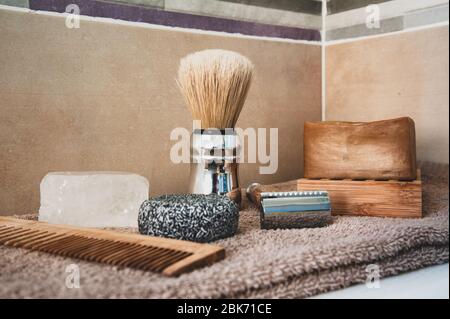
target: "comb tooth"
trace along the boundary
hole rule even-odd
[[[64,252],[70,252],[72,247],[80,248],[86,241],[83,237],[76,235],[72,235],[74,236],[69,237],[65,240],[57,241],[52,247],[48,247],[51,253],[56,254],[60,254]]]
[[[39,248],[39,250],[48,253],[52,253],[59,247],[61,247],[61,245],[66,245],[73,241],[73,236],[71,235],[72,236],[67,236],[58,240],[53,241]]]
[[[57,240],[61,238],[67,237],[67,235],[59,233],[49,233],[49,236],[47,237],[42,238],[38,240],[30,242],[22,246],[23,248],[27,248],[35,250],[39,250],[42,245],[45,245],[53,241]]]
[[[121,267],[126,267],[142,255],[148,254],[152,247],[151,247],[144,245],[139,245],[139,248],[134,250],[132,254],[127,254],[129,255],[125,258],[124,259],[122,255],[121,257],[120,255],[121,259],[117,259],[114,265]]]
[[[92,258],[93,261],[100,262],[105,262],[105,260],[112,255],[113,255],[119,252],[119,251],[123,251],[129,249],[131,243],[119,241],[115,241],[114,245],[107,246],[100,252],[96,252],[94,256]]]
[[[16,234],[18,232],[17,228],[16,230],[10,230],[9,232],[2,234],[0,234],[0,240],[6,238],[7,238],[12,235]]]
[[[66,245],[60,247],[53,250],[53,253],[57,254],[66,255],[70,255],[74,250],[76,251],[79,249],[81,249],[86,246],[87,243],[91,243],[94,239],[87,238],[81,237],[77,237],[79,238],[74,238],[74,240],[69,243],[66,243]]]
[[[149,270],[154,271],[156,272],[160,265],[167,263],[167,262],[173,258],[178,258],[179,256],[177,255],[181,252],[172,250],[166,254],[154,260],[153,260],[147,264],[141,265],[141,269],[144,270]]]
[[[4,231],[6,229],[12,228],[12,226],[2,225],[0,227],[0,233]]]
[[[117,265],[122,259],[126,259],[128,255],[129,256],[134,256],[135,252],[139,250],[139,246],[134,243],[128,246],[121,249],[117,251],[113,252],[101,261],[111,265]]]
[[[18,232],[23,231],[23,229],[21,228],[12,227],[0,234],[0,239],[6,238],[12,234],[14,235],[15,234]]]
[[[175,259],[176,260],[171,260],[171,262],[163,265],[161,265],[161,269],[160,272],[162,272],[167,268],[172,265],[184,259],[192,256],[194,254],[190,252],[183,252],[183,255],[180,255],[179,258]],[[211,265],[211,263],[208,264]]]
[[[99,240],[102,242],[97,245],[91,247],[78,254],[78,258],[86,259],[93,254],[96,254],[97,252],[101,252],[104,248],[109,246],[112,245],[111,241],[105,240]]]
[[[63,256],[74,258],[79,258],[79,255],[83,252],[93,247],[97,246],[100,241],[99,239],[92,238],[83,236],[81,240],[76,244],[74,244],[61,251],[60,255]]]
[[[180,254],[178,254],[164,263],[163,263],[155,270],[158,272],[162,272],[168,267],[173,264],[186,258],[192,255],[192,253],[184,252],[180,252]]]
[[[95,247],[101,242],[100,240],[93,238],[84,238],[80,237],[75,241],[65,247],[61,248],[60,250],[63,255],[72,256],[76,256],[81,252],[83,252],[86,248],[94,246]],[[127,248],[127,246],[133,245],[130,243],[116,243],[119,244],[121,249]],[[109,251],[110,250],[106,249],[105,253],[108,253],[108,257],[110,255]],[[55,251],[55,253],[59,253],[59,251]],[[98,256],[98,252],[97,251],[96,256]],[[118,247],[117,244],[116,247]]]
[[[14,226],[6,224],[2,224],[1,226],[0,224],[0,230],[5,228],[9,228],[14,227]]]
[[[20,237],[24,235],[30,234],[36,231],[28,229],[18,229],[17,231],[10,233],[5,236],[2,236],[1,240],[0,238],[0,244],[2,244],[9,240],[14,239]]]
[[[64,256],[69,256],[75,258],[79,258],[80,254],[93,247],[98,247],[101,243],[102,245],[103,241],[99,239],[91,238],[86,238],[85,242],[79,245],[73,247],[69,250],[66,251],[61,254]]]
[[[163,260],[160,262],[154,265],[154,271],[157,272],[162,272],[165,268],[174,263],[191,255],[190,253],[180,251],[178,252],[177,252],[168,258]]]
[[[105,262],[116,266],[123,261],[126,260],[137,253],[137,252],[141,251],[143,247],[140,245],[133,244],[126,252],[116,252],[116,253],[109,256],[105,261]]]
[[[42,251],[49,251],[54,254],[58,254],[72,246],[78,244],[81,238],[75,235],[72,235],[56,241],[44,247],[42,247]]]
[[[73,241],[73,235],[69,235],[62,238],[59,238],[43,244],[39,246],[38,250],[45,252],[51,252],[52,250],[53,249],[65,244],[66,243],[71,241],[72,239]]]
[[[109,249],[105,249],[102,253],[98,254],[95,255],[91,260],[98,262],[100,262],[112,254],[123,248],[128,246],[129,244],[130,243],[120,242],[115,242],[117,243],[113,246],[109,247]]]
[[[54,254],[58,254],[58,252],[63,251],[68,247],[79,242],[80,238],[79,236],[73,235],[55,242],[45,247],[44,247],[42,251]]]
[[[135,244],[130,243],[126,243],[123,246],[111,252],[102,258],[101,257],[100,262],[110,264],[114,257],[115,256],[119,254],[127,253],[132,247]]]
[[[117,249],[115,248],[117,247],[121,247],[118,245],[122,244],[120,242],[114,241],[107,244],[107,245],[100,249],[92,251],[85,256],[86,260],[91,261],[95,261],[96,258],[106,255],[111,252],[111,250]]]
[[[89,240],[79,236],[73,236],[75,237],[71,238],[67,241],[56,246],[52,248],[51,249],[51,253],[66,256],[64,255],[71,256],[74,250],[75,251],[84,247]]]
[[[162,251],[154,255],[153,254],[148,256],[148,257],[137,263],[135,267],[139,269],[143,269],[145,267],[154,265],[154,263],[162,258],[164,258],[172,253],[172,250],[168,249],[162,249]]]
[[[139,256],[136,256],[132,262],[128,263],[128,266],[134,268],[138,268],[138,265],[145,262],[149,259],[153,259],[157,256],[167,251],[167,249],[158,247],[153,247],[149,246],[149,250]]]
[[[20,235],[13,238],[10,238],[2,243],[7,246],[12,246],[13,243],[19,242],[25,238],[25,239],[36,236],[37,235],[42,233],[38,230],[30,230],[30,232],[24,233],[23,233]],[[2,242],[0,239],[0,245]]]
[[[15,247],[21,247],[30,242],[49,236],[49,233],[45,231],[40,231],[40,232],[32,236],[21,239],[11,241],[9,244],[10,246]]]
[[[132,267],[136,268],[136,265],[148,258],[154,258],[159,255],[165,252],[168,249],[145,245],[141,245],[141,248],[133,253],[132,255],[120,261],[117,265],[121,266]]]
[[[0,232],[0,236],[2,236],[7,235],[7,234],[15,231],[21,228],[14,227],[10,226],[12,227],[7,227],[1,231]]]
[[[149,262],[141,263],[142,264],[138,265],[138,269],[145,271],[149,271],[156,272],[156,270],[159,264],[163,263],[167,260],[173,257],[176,253],[172,251],[173,252],[169,252],[166,254],[157,259],[148,261]]]
[[[153,256],[158,253],[163,251],[162,248],[155,247],[146,245],[143,245],[145,249],[144,248],[141,252],[137,253],[131,257],[123,263],[121,263],[125,265],[128,267],[133,267],[135,268],[138,263],[149,256]]]

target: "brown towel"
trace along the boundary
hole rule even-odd
[[[400,219],[365,217],[335,217],[333,224],[326,228],[291,230],[260,230],[257,210],[249,207],[241,212],[239,232],[237,236],[216,242],[227,249],[227,259],[212,266],[175,278],[167,278],[157,275],[129,269],[123,269],[52,256],[45,254],[0,246],[0,297],[6,298],[27,297],[77,297],[100,298],[112,297],[157,298],[194,298],[249,297],[291,298],[305,297],[363,282],[367,279],[366,266],[374,264],[379,267],[381,276],[385,277],[428,266],[448,262],[449,243],[448,204],[448,165],[427,164],[422,167],[424,178],[424,203],[425,217],[421,219]],[[80,270],[80,289],[70,289],[65,287],[66,267],[74,262]]]

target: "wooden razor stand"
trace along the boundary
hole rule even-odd
[[[329,192],[333,215],[344,215],[393,217],[416,218],[422,217],[422,190],[421,171],[417,170],[417,180],[411,181],[385,180],[358,180],[344,179],[340,180],[326,179],[307,179],[305,178],[297,180],[296,189],[301,191],[320,190],[325,190]]]
[[[417,170],[417,180],[411,181],[385,180],[363,180],[341,179],[308,179],[304,178],[288,182],[270,185],[261,185],[258,187],[249,188],[247,195],[250,201],[260,207],[260,193],[274,191],[311,191],[318,190],[330,192],[329,193],[333,215],[366,216],[391,217],[418,218],[422,217],[422,183],[420,170]]]

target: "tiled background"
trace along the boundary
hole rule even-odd
[[[12,5],[40,10],[64,12],[67,4],[75,3],[80,6],[82,14],[87,15],[105,17],[173,26],[251,35],[274,37],[313,41],[321,40],[320,32],[323,28],[322,0],[0,0],[0,4]],[[326,32],[326,39],[331,41],[398,31],[414,27],[448,21],[449,17],[449,0],[327,0]],[[369,14],[366,10],[367,6],[373,4],[378,5],[380,17],[380,26],[376,28],[367,28],[366,21]]]
[[[0,156],[0,214],[35,212],[39,204],[39,181],[50,170],[129,170],[150,178],[152,195],[185,191],[189,166],[171,164],[167,157],[171,144],[167,137],[173,126],[190,127],[190,118],[174,80],[179,59],[187,53],[206,48],[224,48],[238,51],[248,56],[256,65],[255,79],[238,125],[242,127],[279,128],[279,171],[274,175],[258,176],[258,165],[248,164],[242,166],[242,186],[254,181],[269,183],[301,177],[302,171],[302,154],[303,124],[304,120],[320,120],[323,115],[330,120],[373,120],[401,116],[411,116],[416,122],[419,159],[448,162],[449,142],[448,45],[448,25],[392,34],[390,26],[395,24],[398,30],[411,26],[431,24],[446,18],[445,7],[448,2],[439,0],[395,0],[379,3],[383,13],[383,37],[360,38],[353,41],[329,41],[325,47],[314,41],[283,41],[163,28],[146,24],[132,24],[92,18],[82,18],[80,29],[67,29],[62,15],[5,7],[0,9]],[[77,2],[91,15],[120,17],[127,14],[139,19],[151,18],[170,25],[173,17],[184,23],[200,23],[200,27],[226,27],[230,33],[242,31],[282,37],[315,35],[317,31],[294,26],[271,24],[206,15],[191,15],[190,8],[178,7],[177,11],[162,10],[151,6],[161,5],[162,1],[134,0],[134,4],[118,4],[114,2],[78,0],[53,0],[25,1],[0,0],[22,6],[44,5],[51,11],[65,10],[61,4]],[[358,37],[368,33],[364,25],[365,7],[359,7],[365,1],[330,1],[327,25],[341,39]],[[273,8],[273,2],[263,1],[217,1],[217,5],[244,6],[258,10],[277,10],[287,18],[292,13],[321,18],[302,7],[293,7]],[[263,15],[246,13],[253,19],[269,19]],[[326,70],[326,81],[322,81],[322,70]],[[243,15],[246,11],[240,10],[234,14]],[[326,102],[321,99],[325,92]]]
[[[342,121],[372,121],[407,116],[415,120],[416,127],[417,153],[419,159],[438,162],[449,162],[449,37],[448,26],[439,26],[420,30],[333,44],[326,45],[326,119]]]
[[[78,171],[94,170],[131,171],[147,177],[150,182],[151,195],[187,192],[189,164],[175,164],[170,161],[170,149],[176,143],[169,138],[173,128],[181,127],[191,130],[192,120],[175,80],[180,59],[189,53],[209,48],[218,48],[238,51],[248,57],[255,66],[255,77],[238,123],[241,128],[278,128],[278,162],[290,165],[279,165],[276,174],[260,176],[258,164],[242,164],[240,168],[240,183],[244,187],[253,182],[274,183],[302,176],[303,122],[321,120],[321,45],[291,41],[277,41],[195,32],[187,32],[151,26],[117,23],[89,18],[81,20],[79,29],[66,29],[64,16],[44,13],[33,13],[23,10],[0,10],[0,214],[35,212],[39,206],[39,183],[48,171]]]
[[[447,21],[449,18],[449,0],[393,0],[389,1],[383,0],[329,0],[327,4],[328,14],[325,20],[327,29],[326,40],[338,40],[392,32]],[[379,10],[380,24],[380,28],[367,28],[366,21],[370,12],[366,11],[367,6],[371,4],[377,4]]]
[[[111,18],[172,26],[252,35],[295,39],[299,40],[320,41],[320,31],[322,24],[321,10],[322,2],[315,0],[281,0],[277,1],[267,0],[31,0],[27,1],[21,0],[0,0],[0,3],[28,7],[36,10],[64,12],[68,4],[77,4],[80,8],[81,14],[90,16]]]
[[[20,7],[28,8],[29,6],[29,1],[27,0],[0,0],[0,4],[4,5]]]

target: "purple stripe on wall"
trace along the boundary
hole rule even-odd
[[[289,39],[313,41],[320,41],[321,38],[319,30],[315,30],[280,26],[212,17],[165,11],[150,8],[113,3],[87,0],[29,0],[30,9],[57,12],[65,12],[67,4],[75,4],[79,6],[81,15],[110,18],[138,22],[143,22],[167,26],[188,28],[204,30],[217,31],[267,37],[273,37]]]

